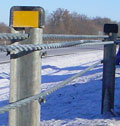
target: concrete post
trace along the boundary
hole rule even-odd
[[[41,87],[40,89],[41,79],[41,58],[39,54],[41,52],[37,51],[33,51],[31,52],[22,52],[16,55],[13,55],[13,53],[10,57],[11,62],[10,69],[11,73],[10,74],[10,103],[16,102],[17,101],[28,97],[33,96],[40,93]],[[9,126],[40,126],[40,105],[38,101],[34,101],[30,103],[20,107],[16,109],[10,110],[9,115]],[[42,29],[40,28],[31,28],[30,31],[30,37],[26,40],[18,42],[13,43],[15,44],[41,44],[42,42]],[[15,33],[14,29],[13,32],[14,33]]]
[[[115,65],[116,49],[116,44],[112,44],[110,45],[105,45],[104,48],[104,52],[103,67],[103,80],[102,95],[102,106],[101,113],[104,114],[110,113],[112,109],[113,111],[114,107],[114,96],[115,80],[115,69],[116,63]],[[110,41],[114,41],[115,40],[117,35],[116,33],[112,33],[112,37],[111,35],[109,38]]]

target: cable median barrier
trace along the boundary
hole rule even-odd
[[[42,63],[41,50],[47,49],[62,48],[77,46],[81,46],[103,45],[107,45],[103,47],[106,48],[107,52],[112,53],[107,56],[105,55],[105,61],[103,58],[103,64],[105,64],[107,57],[109,57],[114,60],[109,60],[109,62],[114,61],[115,50],[116,44],[115,39],[118,32],[118,25],[114,24],[106,24],[104,27],[104,31],[106,35],[82,35],[48,34],[43,34],[43,29],[45,25],[45,12],[44,8],[37,6],[38,7],[30,6],[13,6],[10,10],[10,25],[11,33],[0,33],[0,39],[5,40],[11,40],[11,45],[0,46],[0,52],[7,52],[7,55],[10,54],[10,91],[9,104],[5,106],[0,108],[0,113],[5,113],[3,112],[9,111],[9,126],[40,126],[40,121],[41,103],[44,102],[44,98],[48,95],[70,83],[72,81],[85,73],[95,67],[102,62],[102,61],[95,61],[95,64],[92,65],[78,73],[67,79],[61,82],[55,86],[45,91],[41,92],[41,77]],[[103,96],[108,90],[107,88],[103,93]],[[102,103],[106,104],[109,99]],[[111,67],[109,69],[113,67],[114,64],[111,63]],[[111,76],[106,80],[110,80]],[[43,40],[46,44],[43,44]],[[52,43],[56,41],[58,43]],[[105,65],[103,65],[103,69],[104,67]],[[113,71],[112,73],[114,73],[114,69]],[[106,87],[106,83],[105,85],[104,87]],[[110,57],[114,56],[113,58]],[[114,82],[114,77],[113,80]],[[103,98],[104,101],[104,96]]]
[[[43,34],[43,40],[47,40],[52,39],[56,40],[57,39],[101,39],[108,38],[108,36],[104,35],[71,35],[57,34]],[[14,40],[12,39],[16,40],[20,40],[27,39],[29,36],[29,34],[24,34],[20,33],[22,34],[18,33],[14,34],[10,33],[0,33],[0,39],[3,39]]]
[[[57,48],[68,47],[74,46],[80,44],[82,44],[84,42],[81,40],[77,41],[64,42],[51,44],[28,44],[20,45],[22,44],[16,45],[12,45],[0,46],[0,51],[6,52],[10,52],[15,51],[15,52],[26,51],[33,51],[45,49]]]
[[[0,33],[0,39],[14,40],[23,40],[28,38],[28,34],[21,34],[19,33],[20,34],[15,33],[17,34],[7,33]]]
[[[77,46],[86,46],[99,45],[107,45],[114,44],[114,41],[107,41],[103,42],[100,41],[96,42],[91,43],[93,42],[88,43],[84,43],[80,45]]]
[[[108,36],[104,35],[71,35],[57,34],[44,34],[43,36],[43,40],[50,39],[99,39],[108,38]]]
[[[72,81],[73,80],[77,78],[85,73],[95,67],[102,62],[100,61],[99,61],[94,64],[90,66],[84,70],[74,75],[70,78],[69,78],[57,85],[49,89],[48,90],[34,96],[29,97],[24,99],[10,104],[1,108],[0,107],[0,112],[1,114],[5,112],[11,110],[9,109],[13,109],[23,106],[21,105],[25,105],[35,100],[45,99],[43,98],[50,94],[66,85]]]
[[[82,40],[78,40],[80,41],[74,41],[64,42],[49,44],[26,44],[20,45],[22,44],[14,45],[10,45],[0,46],[0,51],[6,52],[14,54],[18,53],[22,51],[34,51],[46,49],[61,48],[70,47],[79,45],[80,46],[85,46],[89,45],[87,46],[98,45],[103,45],[114,44],[114,41],[105,41],[107,42],[97,41],[89,42],[89,40],[84,40],[86,41]]]

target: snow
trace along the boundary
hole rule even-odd
[[[99,65],[86,73],[80,77],[72,81],[72,82],[60,89],[46,97],[46,103],[41,105],[41,126],[119,126],[120,124],[120,117],[106,116],[101,115],[101,105],[102,83],[102,71],[103,67],[101,63]],[[97,50],[99,51],[92,51],[83,54],[79,53],[69,55],[44,58],[42,60],[42,91],[44,91],[56,85],[75,74],[81,71],[95,63],[103,58],[103,54],[102,50]],[[10,69],[10,64],[8,63],[9,64],[4,64],[0,65],[0,107],[1,107],[8,104],[9,97]],[[120,84],[119,86],[120,78],[120,70],[119,66],[117,66],[116,73],[116,78],[115,101],[115,111],[120,111],[120,104],[118,99],[120,99]],[[0,126],[7,126],[8,124],[8,114],[7,112],[3,114],[0,114]]]

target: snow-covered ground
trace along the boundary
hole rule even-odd
[[[41,126],[120,126],[120,117],[113,117],[105,116],[101,115],[101,110],[102,78],[102,64],[98,65],[98,66],[76,79],[66,86],[58,90],[50,95],[46,97],[46,103],[42,104],[41,115]],[[81,54],[80,53],[63,56],[60,56],[45,58],[42,61],[42,91],[44,91],[48,89],[62,81],[83,70],[89,66],[102,59],[103,55],[102,49],[98,51],[92,51],[87,53]],[[9,84],[10,64],[4,64],[0,65],[0,107],[1,107],[8,104],[9,94]],[[117,66],[116,73],[116,80],[115,101],[115,109],[116,111],[120,111],[120,84],[119,86],[120,78],[120,70],[119,66]],[[0,114],[0,126],[7,126],[8,122],[8,114],[7,112],[3,114]]]

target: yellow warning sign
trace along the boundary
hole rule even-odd
[[[39,27],[39,12],[37,11],[14,11],[13,14],[13,27],[36,27],[34,28]]]

